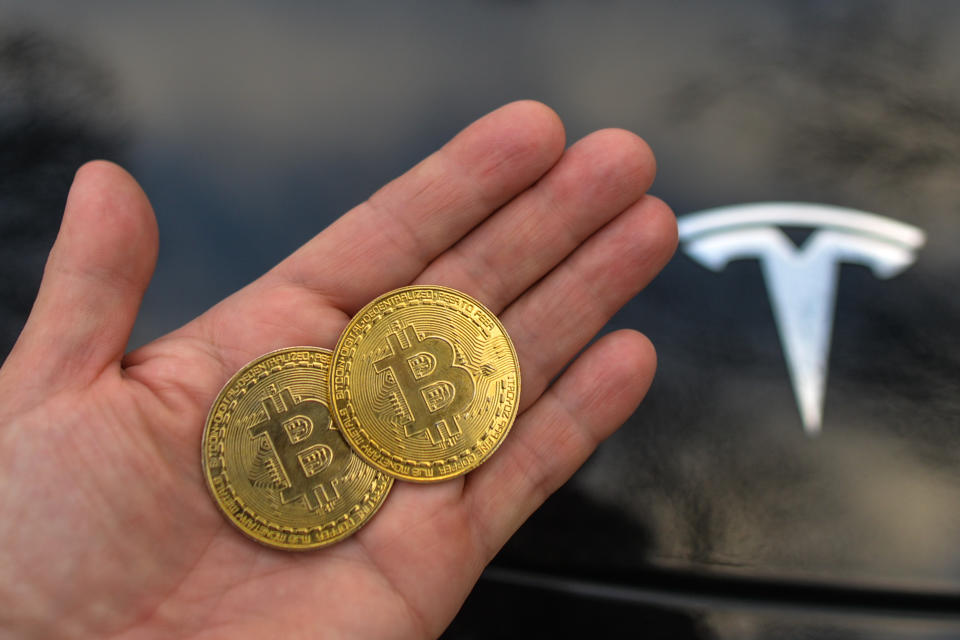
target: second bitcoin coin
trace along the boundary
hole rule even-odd
[[[331,404],[344,437],[361,457],[373,466],[397,478],[417,482],[436,482],[459,476],[477,467],[492,454],[507,434],[517,414],[520,391],[520,372],[516,352],[500,321],[479,302],[456,290],[437,286],[406,287],[384,294],[359,311],[344,330],[334,352],[331,373]]]

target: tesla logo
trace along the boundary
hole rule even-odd
[[[916,251],[925,243],[925,233],[918,228],[887,218],[854,210],[818,204],[782,203],[759,203],[717,208],[685,216],[679,220],[680,237],[689,256],[711,270],[720,271],[732,260],[752,258],[759,261],[767,288],[801,418],[806,432],[811,436],[820,432],[839,269],[841,263],[866,264],[878,278],[892,278],[914,263]],[[814,230],[801,247],[795,246],[779,227],[806,227]]]

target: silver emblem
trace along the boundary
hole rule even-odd
[[[683,216],[679,221],[679,232],[685,253],[710,270],[721,271],[730,261],[750,258],[759,260],[785,356],[792,385],[805,431],[811,436],[820,432],[834,313],[837,281],[841,262],[867,265],[878,278],[892,278],[914,263],[917,251],[925,242],[925,233],[916,227],[870,213],[820,204],[786,203],[756,203],[717,208]],[[815,229],[801,247],[796,247],[778,226],[806,227]]]

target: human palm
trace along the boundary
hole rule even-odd
[[[133,179],[113,164],[92,162],[78,172],[34,309],[23,333],[0,373],[0,600],[0,632],[19,637],[434,637],[449,623],[484,567],[527,516],[635,409],[651,382],[656,358],[648,340],[632,330],[617,331],[595,342],[563,370],[617,309],[649,281],[669,258],[676,244],[675,222],[665,204],[644,194],[653,178],[653,159],[644,143],[627,131],[598,131],[564,151],[564,133],[555,113],[535,102],[511,103],[476,122],[441,149],[336,222],[271,271],[185,326],[129,354],[123,351],[156,259],[157,229],[149,204]],[[373,520],[346,541],[318,551],[291,554],[262,547],[244,537],[221,516],[207,492],[200,465],[200,438],[207,410],[223,383],[246,362],[268,351],[297,344],[332,348],[353,312],[384,291],[413,283],[450,285],[479,299],[501,317],[517,348],[523,379],[520,414],[505,444],[483,466],[463,478],[428,486],[397,483]]]

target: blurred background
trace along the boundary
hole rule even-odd
[[[122,163],[141,182],[156,210],[162,237],[159,264],[131,341],[132,348],[170,331],[254,278],[476,118],[505,102],[526,97],[545,101],[563,117],[570,142],[600,127],[624,127],[644,136],[657,154],[659,171],[653,190],[683,216],[706,208],[763,201],[803,201],[855,208],[917,226],[928,237],[913,266],[892,280],[879,280],[865,266],[841,266],[821,435],[810,437],[801,421],[758,261],[739,260],[715,274],[680,251],[661,277],[615,318],[608,328],[631,327],[647,332],[659,349],[660,369],[646,404],[504,548],[446,634],[450,638],[626,634],[675,638],[960,638],[960,335],[960,251],[960,5],[953,2],[679,0],[674,2],[474,0],[458,2],[59,2],[0,2],[0,354],[7,354],[29,311],[74,171],[87,159],[102,157]],[[799,248],[810,229],[791,229]]]

